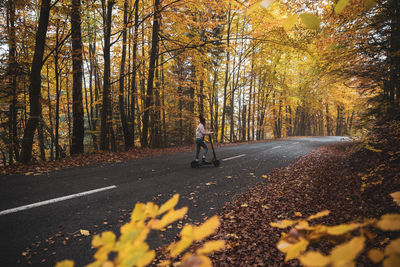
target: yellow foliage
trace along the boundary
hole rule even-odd
[[[271,222],[270,225],[273,227],[275,227],[283,229],[288,227],[291,226],[296,223],[296,221],[288,220],[281,220],[283,221],[279,221],[275,223]]]
[[[175,194],[172,198],[162,205],[161,206],[158,212],[158,215],[163,214],[163,213],[168,211],[174,208],[178,202],[179,198],[179,194]]]
[[[328,265],[331,261],[329,256],[325,256],[318,252],[314,251],[311,251],[299,257],[300,263],[306,266],[313,267],[320,267]]]
[[[400,205],[400,192],[395,192],[389,195],[393,198],[394,202],[396,202],[399,207]]]
[[[151,224],[152,229],[157,229],[159,230],[163,228],[173,222],[179,219],[182,219],[187,212],[187,207],[184,207],[178,210],[169,210],[169,212],[164,215],[161,220],[158,220],[154,221],[152,225]]]
[[[116,237],[115,236],[113,232],[108,231],[104,232],[100,235],[95,235],[92,241],[92,246],[97,248],[98,247],[106,245],[113,245],[115,242]]]
[[[396,240],[391,241],[388,246],[387,246],[385,250],[385,254],[388,255],[395,253],[400,254],[400,239],[396,239]]]
[[[300,241],[288,247],[286,253],[285,261],[288,261],[297,258],[300,254],[306,250],[309,243],[309,241],[305,239],[300,239]]]
[[[319,218],[326,216],[330,214],[330,211],[329,210],[326,210],[322,211],[317,213],[317,214],[309,216],[307,219],[307,220],[311,220]]]
[[[335,264],[339,265],[343,265],[349,263],[350,263],[355,260],[358,255],[359,254],[360,254],[364,247],[365,239],[365,238],[361,236],[362,237],[355,237],[348,242],[344,244],[338,246],[333,249],[331,253],[331,259]]]
[[[219,226],[220,224],[219,220],[217,216],[213,216],[200,226],[194,228],[193,231],[193,240],[198,241],[199,241],[205,238],[214,233]]]
[[[213,240],[215,241],[210,241],[206,242],[203,246],[196,251],[199,254],[207,254],[211,252],[221,250],[225,245],[225,241],[223,240]]]
[[[383,230],[388,231],[395,231],[400,230],[400,214],[385,214],[387,215],[383,215],[379,221],[377,223],[377,227]]]
[[[396,267],[400,266],[400,255],[393,254],[388,257],[388,258],[383,261],[383,266],[386,267]]]
[[[382,261],[384,257],[384,255],[382,251],[378,249],[372,249],[370,250],[369,250],[367,254],[369,259],[375,263],[378,263]]]
[[[358,223],[352,223],[350,224],[343,224],[335,226],[328,226],[324,227],[325,232],[331,235],[342,235],[348,232],[350,232],[360,227],[362,225]]]
[[[284,22],[284,28],[286,31],[290,31],[294,26],[297,22],[298,21],[298,17],[295,13],[295,15],[292,15],[288,16]]]
[[[57,263],[55,267],[74,267],[74,262],[70,260],[64,260],[62,261]]]
[[[130,221],[120,228],[121,236],[117,239],[114,233],[107,231],[93,237],[92,244],[97,250],[94,256],[95,261],[86,266],[89,267],[115,267],[145,266],[151,264],[156,256],[155,251],[150,249],[146,241],[147,237],[151,230],[160,230],[177,220],[182,219],[187,212],[187,206],[177,210],[174,209],[179,199],[179,195],[175,194],[172,198],[165,203],[159,208],[156,204],[149,202],[145,204],[138,202],[132,212]],[[186,225],[181,232],[181,240],[170,245],[168,249],[170,257],[176,257],[190,246],[194,241],[199,241],[215,232],[220,224],[218,217],[214,216],[201,225],[196,227],[191,225]],[[222,249],[226,243],[222,240],[208,241],[201,248],[197,250],[195,257],[200,261],[199,266],[211,266],[211,260],[205,255],[211,252]],[[74,267],[74,262],[68,260],[57,263],[56,267]],[[109,258],[110,252],[117,253],[113,260]],[[89,231],[85,230],[81,230],[81,235],[89,235]],[[163,264],[170,265],[171,261],[164,261]],[[162,218],[156,218],[163,214]]]

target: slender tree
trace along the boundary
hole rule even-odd
[[[30,105],[29,118],[24,131],[24,136],[22,142],[21,161],[24,163],[28,163],[32,157],[32,148],[34,135],[40,118],[41,112],[40,96],[41,88],[41,70],[43,65],[42,62],[44,53],[47,29],[48,27],[49,17],[51,6],[50,4],[51,0],[42,0],[38,24],[35,41],[35,50],[31,67],[29,91],[29,101]]]

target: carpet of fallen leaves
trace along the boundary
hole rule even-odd
[[[137,148],[122,152],[97,151],[80,155],[66,157],[58,160],[50,161],[40,161],[29,164],[16,163],[9,166],[0,166],[0,175],[22,174],[29,175],[41,175],[53,171],[57,171],[61,169],[75,167],[110,163],[121,162],[133,159],[144,158],[162,155],[194,151],[194,145],[183,145],[164,148]],[[244,144],[258,142],[266,142],[264,141],[247,141],[245,142],[240,142],[217,144],[216,143],[215,148],[240,144]]]
[[[361,149],[354,144],[336,144],[320,148],[301,158],[290,166],[273,171],[266,180],[227,204],[219,214],[222,221],[219,231],[212,239],[224,239],[227,243],[226,250],[214,254],[212,258],[215,266],[296,266],[300,263],[295,260],[284,263],[284,254],[277,250],[276,245],[281,235],[281,229],[271,227],[269,223],[284,219],[292,219],[305,218],[320,211],[327,209],[332,212],[329,216],[316,220],[318,224],[333,225],[353,221],[363,218],[377,218],[386,213],[400,212],[398,208],[389,194],[400,190],[400,162],[399,157],[391,157],[389,150],[400,149],[399,142],[391,145],[387,142],[387,148],[380,147],[383,151],[378,153],[365,149]],[[371,183],[362,191],[362,178],[365,173],[371,173],[372,169],[376,176],[384,177],[382,183],[378,184]],[[383,244],[390,234],[377,231],[372,238],[375,247]],[[328,242],[316,244],[311,244],[309,248],[324,251],[331,249],[334,244]],[[365,255],[361,255],[356,266],[368,266],[372,264]]]

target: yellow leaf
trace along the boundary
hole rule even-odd
[[[388,255],[395,253],[400,254],[400,238],[397,239],[392,241],[388,244],[388,245],[385,250],[385,254]]]
[[[386,267],[396,267],[400,266],[400,256],[395,254],[391,254],[390,256],[383,261],[383,266]]]
[[[201,262],[200,267],[212,267],[212,263],[210,259],[206,256],[202,255],[197,256],[200,258]]]
[[[98,249],[94,256],[95,259],[99,261],[104,261],[108,259],[108,257],[109,253],[113,250],[113,246],[111,245],[104,245],[99,248]]]
[[[145,219],[145,211],[146,205],[142,203],[137,203],[135,206],[133,211],[131,215],[131,219],[133,222]]]
[[[277,247],[281,252],[287,253],[287,252],[289,249],[293,244],[288,242],[289,241],[284,240],[280,240],[277,244],[276,248]]]
[[[298,217],[301,217],[302,216],[301,212],[294,212],[294,215]]]
[[[286,31],[290,31],[294,26],[296,23],[298,19],[298,17],[295,13],[295,15],[288,16],[284,22],[284,28]]]
[[[376,264],[382,261],[384,257],[384,255],[382,251],[378,249],[372,249],[370,250],[369,250],[367,254],[369,259],[375,263]]]
[[[225,241],[223,240],[213,240],[215,241],[210,241],[206,242],[203,246],[196,251],[196,253],[201,254],[207,254],[211,252],[221,250],[225,245]]]
[[[314,14],[308,13],[302,13],[301,15],[300,13],[300,18],[304,24],[305,24],[307,28],[315,30],[319,30],[320,28],[320,19],[316,16]]]
[[[175,194],[173,197],[161,206],[158,212],[158,216],[159,215],[174,208],[178,202],[179,198],[179,194]]]
[[[381,153],[383,151],[381,149],[377,149],[369,145],[365,145],[365,148],[369,150],[377,153]]]
[[[301,230],[313,230],[316,228],[308,225],[310,224],[308,222],[304,220],[300,220],[296,226],[295,227],[296,229]]]
[[[85,266],[86,267],[101,267],[104,261],[97,261],[93,262]]]
[[[355,237],[348,242],[338,246],[333,249],[331,253],[331,260],[336,264],[344,264],[349,263],[356,259],[356,258],[363,249],[364,248],[365,238],[363,237]]]
[[[316,214],[312,215],[307,218],[307,220],[311,220],[319,218],[326,216],[330,214],[330,211],[329,210],[326,210],[319,212]]]
[[[146,255],[149,251],[148,252],[149,246],[145,243],[141,243],[139,244],[129,244],[120,249],[117,257],[117,261],[119,266],[135,266],[140,259]]]
[[[240,206],[242,207],[248,207],[248,205],[249,204],[245,203]]]
[[[57,263],[55,267],[74,267],[74,261],[68,260],[64,260],[62,261]]]
[[[213,216],[201,225],[193,229],[193,240],[198,241],[199,241],[210,235],[214,233],[219,226],[220,224],[220,222],[217,216]]]
[[[276,1],[274,0],[262,0],[260,4],[260,6],[266,9],[273,3]]]
[[[281,220],[283,221],[279,221],[275,223],[273,222],[269,224],[273,227],[275,227],[283,229],[288,227],[291,226],[296,223],[296,221],[288,220]]]
[[[289,247],[286,253],[285,262],[296,258],[303,252],[306,250],[309,243],[309,241],[305,239],[300,239],[300,241],[296,243]]]
[[[158,212],[158,205],[155,204],[151,202],[149,202],[146,204],[145,213],[146,218],[150,217],[151,218],[155,218],[157,216]]]
[[[90,232],[87,230],[82,230],[81,228],[80,233],[81,235],[88,236],[90,235]]]
[[[163,228],[175,221],[179,219],[182,219],[187,212],[188,208],[186,207],[184,207],[178,210],[171,210],[166,213],[162,218],[161,220],[156,220],[151,224],[151,228],[154,229],[158,229],[158,230]]]
[[[171,257],[175,257],[177,256],[186,249],[192,244],[192,239],[188,237],[184,236],[182,236],[181,240],[180,240],[177,242],[171,244],[168,248],[169,252],[170,250],[170,255]]]
[[[261,176],[261,177],[265,179],[269,177],[268,176],[264,174]]]
[[[386,214],[381,217],[381,218],[377,223],[377,227],[385,231],[393,231],[400,230],[400,214]]]
[[[393,198],[394,202],[396,202],[399,207],[400,205],[400,192],[395,192],[389,195]]]
[[[98,247],[106,245],[112,245],[116,242],[115,241],[116,238],[114,233],[110,231],[105,231],[107,232],[104,232],[100,235],[95,235],[93,238],[92,242],[92,246],[97,248]]]
[[[168,260],[162,260],[159,264],[158,262],[158,266],[165,266],[166,267],[171,265],[171,262]]]
[[[341,235],[354,230],[360,227],[362,225],[357,223],[353,223],[351,224],[343,224],[335,226],[329,227],[331,226],[324,227],[325,230],[328,234],[333,235]]]
[[[152,262],[156,255],[154,250],[152,250],[147,252],[136,262],[136,266],[142,267],[140,266],[146,266],[150,264]]]
[[[339,0],[336,5],[335,8],[335,13],[338,14],[339,14],[345,9],[349,2],[349,0]]]
[[[325,256],[318,252],[312,251],[309,252],[299,258],[300,262],[305,266],[314,267],[320,267],[327,266],[331,261],[329,256]]]
[[[114,263],[110,261],[108,261],[104,262],[101,266],[102,267],[114,267]]]
[[[376,0],[366,0],[365,3],[365,8],[368,10],[372,8],[376,5]]]
[[[226,176],[226,178],[230,179],[231,178],[233,177],[231,176]]]

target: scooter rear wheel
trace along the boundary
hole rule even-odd
[[[213,164],[216,168],[217,167],[220,165],[220,161],[218,160],[213,160]]]
[[[191,163],[191,167],[194,168],[198,167],[199,163],[195,161],[192,161]]]

